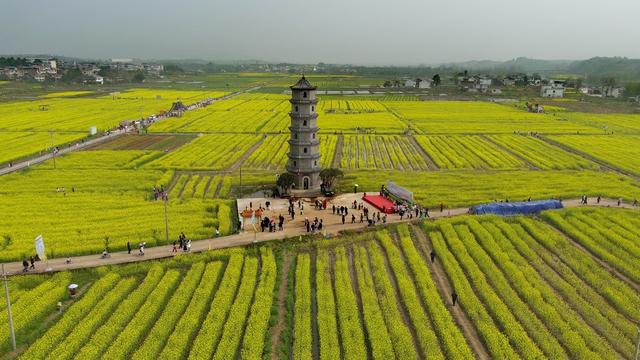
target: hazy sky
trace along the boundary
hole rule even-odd
[[[623,56],[640,58],[640,0],[329,0],[299,1],[277,0],[112,0],[106,1],[84,0],[0,0],[0,54],[23,53],[45,53],[94,58],[141,58],[174,59],[195,58],[221,60],[247,59],[312,63],[320,62],[366,64],[429,64],[476,59],[505,60],[520,56],[547,59],[581,59],[596,56]]]

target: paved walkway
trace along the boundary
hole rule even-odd
[[[108,135],[103,135],[93,139],[82,142],[79,141],[74,145],[66,147],[60,149],[56,156],[59,156],[67,153],[84,149],[98,144],[114,138],[123,134],[126,133],[126,130],[115,129],[110,131]],[[0,169],[0,176],[15,172],[46,161],[51,160],[53,156],[52,153],[48,153],[37,156],[15,163],[10,167],[7,165]],[[254,91],[260,88],[262,86],[256,86],[247,89],[227,94],[217,98],[213,99],[212,103],[222,100],[225,100],[243,93]],[[135,132],[132,128],[130,130]]]
[[[359,223],[359,212],[356,213],[356,224],[351,224],[351,211],[357,211],[350,208],[354,200],[361,199],[362,193],[341,195],[331,200],[326,210],[315,210],[310,200],[306,199],[302,216],[299,215],[300,211],[296,204],[297,213],[293,221],[287,214],[288,200],[282,199],[238,199],[238,207],[242,209],[251,202],[254,207],[264,206],[266,201],[271,201],[270,211],[265,212],[265,216],[277,216],[281,213],[286,219],[284,231],[268,232],[260,232],[258,223],[254,226],[259,230],[255,232],[253,226],[247,223],[244,230],[237,234],[211,239],[200,240],[192,242],[191,252],[196,252],[240,246],[261,242],[277,240],[282,240],[307,234],[304,225],[304,218],[308,217],[312,221],[316,216],[323,220],[324,226],[323,230],[330,236],[336,236],[342,231],[348,230],[355,231],[367,228],[366,223]],[[94,267],[105,265],[120,264],[171,257],[176,255],[171,253],[172,245],[166,245],[145,249],[145,256],[138,256],[138,249],[133,249],[131,254],[124,252],[111,253],[109,258],[101,259],[100,254],[73,257],[70,264],[65,264],[65,258],[51,259],[48,264],[53,271],[58,271]],[[430,211],[430,218],[434,219],[452,216],[460,216],[468,213],[468,208],[455,208],[442,211]],[[343,226],[341,216],[333,215],[330,206],[334,204],[338,206],[342,205],[349,207],[349,214]],[[22,266],[21,262],[4,263],[5,269],[9,275],[22,273]],[[615,199],[602,199],[599,205],[595,203],[595,199],[591,197],[589,206],[618,207]],[[387,223],[398,223],[416,220],[405,217],[401,220],[398,214],[388,216]],[[579,199],[563,200],[564,207],[575,207],[582,206]],[[39,261],[30,273],[39,273],[45,271],[45,264]],[[623,203],[620,208],[633,208],[631,204]],[[179,251],[178,256],[189,256]]]
[[[56,156],[57,157],[70,152],[81,150],[112,139],[125,133],[125,130],[113,130],[107,135],[103,135],[93,139],[82,142],[78,141],[75,145],[68,146],[60,149]],[[6,166],[0,169],[0,176],[21,170],[29,167],[52,159],[53,155],[52,153],[46,153],[14,164],[10,167]]]

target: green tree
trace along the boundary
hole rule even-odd
[[[606,77],[602,79],[602,81],[603,85],[611,87],[614,87],[616,84],[616,78],[614,77]]]
[[[133,76],[132,81],[134,83],[142,83],[145,79],[144,73],[141,71],[139,71]]]
[[[287,172],[280,175],[279,176],[276,182],[276,185],[282,189],[282,193],[284,194],[288,193],[289,189],[295,184],[295,176]]]
[[[81,80],[83,76],[82,72],[77,68],[72,68],[65,73],[62,78],[62,81],[67,82],[76,82]]]
[[[168,65],[164,65],[164,72],[168,74],[181,74],[185,72],[182,68],[175,64],[166,64]]]
[[[331,189],[333,184],[336,179],[339,179],[344,177],[344,173],[340,169],[334,168],[328,168],[321,170],[320,175],[324,185],[327,187],[325,188]]]
[[[440,85],[441,81],[440,75],[439,74],[435,74],[432,79],[434,86],[435,87]]]

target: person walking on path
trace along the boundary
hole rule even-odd
[[[345,222],[345,217],[346,217],[343,213],[341,220],[342,218],[342,223],[344,226]]]
[[[435,253],[436,252],[432,251],[430,253],[430,258],[432,263],[434,263],[435,257]]]
[[[455,306],[457,302],[458,299],[458,295],[454,290],[451,295],[452,299],[452,303],[454,307]]]
[[[187,240],[186,246],[187,252],[190,252],[191,250],[191,240]]]
[[[127,248],[128,254],[131,254],[131,246],[130,242],[127,242]]]
[[[170,252],[174,253],[177,253],[177,246],[176,241],[173,241],[172,247],[172,251]]]
[[[30,269],[35,269],[35,260],[34,256],[31,256],[30,259]]]
[[[441,202],[440,205],[440,212],[442,213],[444,209],[444,203]]]
[[[28,272],[29,270],[29,261],[28,263],[27,259],[24,259],[22,263],[23,267],[23,272]]]
[[[219,228],[216,228],[215,231],[215,238],[217,238],[221,235],[220,234]]]

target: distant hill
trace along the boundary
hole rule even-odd
[[[594,77],[614,77],[619,79],[640,80],[640,59],[632,59],[620,57],[596,57],[587,60],[574,62],[568,69],[571,73],[587,75],[585,76],[589,78]]]
[[[502,62],[487,60],[452,63],[445,65],[455,68],[468,70],[474,72],[478,72],[485,71],[489,72],[508,73],[514,72],[537,73],[551,75],[560,73],[565,74],[574,74],[589,79],[598,79],[606,77],[614,77],[620,80],[640,80],[640,59],[632,59],[620,57],[596,57],[586,60],[550,60],[532,59],[524,57],[520,57],[515,59]]]
[[[487,60],[476,61],[478,60],[464,62],[447,64],[448,66],[466,69],[472,71],[488,71],[511,72],[521,72],[532,73],[537,72],[544,73],[549,72],[566,71],[574,61],[570,60],[550,60],[532,59],[524,57],[521,57],[503,62]]]

